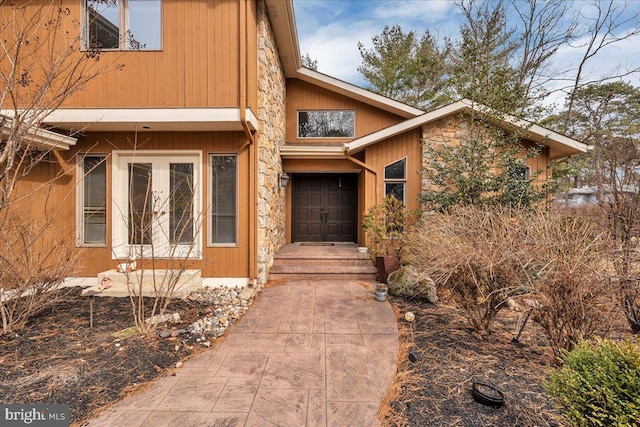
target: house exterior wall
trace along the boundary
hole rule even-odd
[[[354,138],[307,138],[301,139],[297,137],[297,111],[320,109],[355,110],[355,135],[359,137],[401,122],[403,118],[339,94],[297,79],[287,79],[287,103],[286,126],[286,139],[288,144],[295,145],[340,145]]]
[[[462,116],[452,116],[443,118],[422,127],[422,141],[424,149],[421,150],[422,166],[427,166],[429,161],[427,147],[431,147],[435,148],[447,146],[455,146],[460,144],[463,140],[469,136],[469,124]],[[527,164],[531,170],[532,174],[539,170],[538,182],[542,182],[549,177],[550,172],[549,167],[549,148],[544,146],[536,157],[527,159]],[[429,179],[423,176],[421,180],[421,191],[425,192],[433,189],[433,184]],[[537,145],[532,142],[526,140],[521,142],[526,149]]]
[[[150,152],[159,152],[170,148],[172,154],[188,150],[200,151],[202,161],[200,168],[202,175],[199,189],[197,193],[203,203],[204,211],[201,218],[200,233],[202,256],[200,260],[189,260],[190,267],[201,269],[203,277],[233,277],[240,278],[249,276],[249,230],[246,226],[249,221],[249,192],[241,190],[248,188],[249,153],[245,145],[245,137],[243,133],[140,133],[137,138],[138,149],[134,144],[136,135],[132,133],[117,132],[115,133],[95,133],[81,139],[74,150],[64,155],[71,168],[69,174],[71,178],[59,182],[66,190],[57,190],[69,195],[63,202],[65,215],[59,215],[56,219],[62,228],[73,222],[68,218],[75,218],[77,205],[75,183],[81,178],[75,165],[78,159],[77,154],[92,153],[107,154],[107,205],[107,244],[103,247],[80,247],[81,254],[78,275],[83,276],[91,276],[103,271],[114,268],[115,264],[111,242],[114,220],[112,216],[111,201],[114,196],[112,184],[113,176],[113,150],[135,150],[138,157]],[[207,218],[207,207],[210,188],[209,154],[238,154],[237,245],[232,247],[210,246],[206,242],[210,232]],[[161,265],[165,262],[161,259],[157,261]]]
[[[282,172],[280,157],[280,146],[285,140],[286,100],[286,81],[264,1],[260,1],[257,8],[258,34],[258,110],[259,130],[256,136],[256,142],[258,149],[258,161],[257,192],[258,196],[257,263],[257,278],[260,283],[266,282],[269,269],[273,263],[274,254],[285,242],[285,222],[286,218],[285,199],[285,190],[279,187],[279,177]]]
[[[102,68],[108,64],[109,71],[101,74],[91,82],[89,86],[66,101],[62,108],[103,108],[126,107],[132,108],[195,107],[239,107],[240,86],[240,15],[245,15],[247,22],[247,104],[255,111],[257,104],[257,65],[256,0],[238,1],[216,0],[162,0],[162,48],[158,50],[120,51],[103,51],[96,66]],[[69,14],[61,29],[73,33],[78,31],[77,22],[83,22],[83,0],[62,0],[63,6],[69,9]],[[33,10],[44,0],[37,0],[27,7]]]

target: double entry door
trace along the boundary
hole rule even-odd
[[[200,251],[199,242],[200,214],[201,210],[199,197],[200,171],[201,162],[199,153],[161,153],[153,154],[141,152],[114,152],[113,195],[112,217],[114,223],[112,236],[114,257],[140,256],[165,258],[180,257],[198,257]]]
[[[357,242],[356,218],[357,198],[357,174],[318,174],[314,175],[302,174],[295,174],[292,179],[293,203],[293,242]]]

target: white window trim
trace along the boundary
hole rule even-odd
[[[352,139],[356,138],[357,118],[356,109],[297,109],[296,112],[296,139],[311,140],[317,139],[326,140],[337,140]],[[302,112],[353,112],[353,136],[335,137],[304,137],[299,135],[299,113]]]
[[[76,247],[99,248],[103,248],[108,246],[109,212],[109,206],[108,208],[109,199],[108,195],[104,195],[107,203],[106,212],[106,228],[105,243],[85,243],[84,238],[84,158],[88,156],[91,157],[103,157],[106,164],[106,179],[108,184],[109,176],[109,170],[108,155],[105,153],[88,153],[85,152],[76,154]]]
[[[207,212],[207,247],[226,248],[234,248],[239,247],[239,175],[240,170],[239,155],[237,152],[227,152],[223,153],[211,152],[208,155],[207,167],[208,175],[207,203],[208,207]],[[236,233],[235,239],[235,243],[214,243],[212,240],[211,231],[213,227],[212,210],[213,203],[212,199],[213,181],[212,158],[215,156],[234,156],[236,159],[236,176],[235,180],[236,184],[236,225],[235,229]]]
[[[202,259],[202,202],[202,151],[198,150],[113,150],[112,155],[112,179],[111,188],[112,192],[111,203],[112,220],[111,218],[112,260],[122,259],[132,255],[131,251],[140,245],[128,245],[128,231],[126,221],[120,220],[123,215],[127,216],[128,204],[126,186],[128,179],[128,172],[127,167],[121,167],[123,161],[137,159],[143,160],[155,157],[170,157],[174,159],[182,157],[193,160],[196,170],[194,170],[194,221],[196,228],[194,236],[195,242],[188,259]],[[175,257],[182,257],[179,250],[175,253]],[[157,259],[166,259],[169,257],[156,256]],[[124,183],[125,191],[121,190]],[[147,253],[144,258],[149,258]]]
[[[157,52],[163,50],[163,43],[164,35],[163,26],[164,18],[163,20],[164,1],[160,0],[160,44],[159,48],[147,49],[149,48],[133,49],[129,49],[126,34],[129,29],[129,14],[124,11],[128,9],[128,4],[129,0],[116,0],[120,2],[119,17],[120,28],[121,34],[119,34],[119,48],[91,48],[89,45],[89,23],[87,20],[88,15],[87,10],[87,4],[88,0],[82,0],[82,27],[84,34],[81,50],[86,51],[94,49],[107,52],[127,51],[140,52]]]
[[[406,205],[407,187],[407,176],[408,156],[403,157],[393,161],[383,166],[383,191],[384,197],[387,197],[386,186],[387,183],[403,183],[403,199],[402,201],[404,205]],[[391,165],[401,161],[404,160],[405,164],[404,170],[404,174],[403,178],[398,178],[386,179],[386,168]]]

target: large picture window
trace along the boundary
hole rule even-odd
[[[298,111],[298,138],[351,138],[355,137],[355,111],[351,110],[344,111],[334,110],[308,110],[304,111]]]
[[[161,0],[85,0],[85,16],[86,48],[91,49],[120,50],[158,50],[162,48],[162,23]]]
[[[210,157],[210,174],[211,178],[210,187],[210,225],[209,240],[212,245],[237,245],[237,155],[226,155],[212,154]]]
[[[81,158],[79,171],[82,175],[81,185],[79,185],[80,214],[79,215],[81,223],[80,243],[84,246],[104,246],[106,243],[106,204],[107,198],[106,187],[107,183],[106,176],[106,157],[103,155],[86,155]]]
[[[384,174],[385,196],[391,196],[396,198],[406,204],[405,196],[406,178],[406,158],[403,158],[384,167]]]

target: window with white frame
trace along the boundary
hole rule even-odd
[[[114,258],[120,258],[136,254],[157,258],[187,257],[196,259],[201,256],[199,236],[201,207],[199,190],[200,186],[200,166],[202,162],[200,152],[196,150],[175,151],[153,150],[126,151],[113,150],[113,161],[112,196],[110,200],[112,215],[112,250]]]
[[[355,110],[302,110],[298,112],[298,138],[351,138],[355,137]]]
[[[209,232],[209,243],[212,245],[237,245],[237,174],[238,170],[237,161],[237,155],[233,154],[210,154],[210,197]]]
[[[115,50],[158,50],[162,48],[162,5],[161,0],[85,0],[85,19],[86,49]]]
[[[87,155],[80,157],[80,162],[79,173],[83,175],[79,187],[79,208],[80,212],[79,217],[81,224],[80,241],[83,246],[106,246],[106,240],[107,195],[106,190],[107,186],[106,171],[106,155]]]
[[[404,158],[385,166],[384,171],[384,180],[385,196],[391,196],[396,198],[404,203],[406,202],[405,197],[406,191],[406,158]]]

